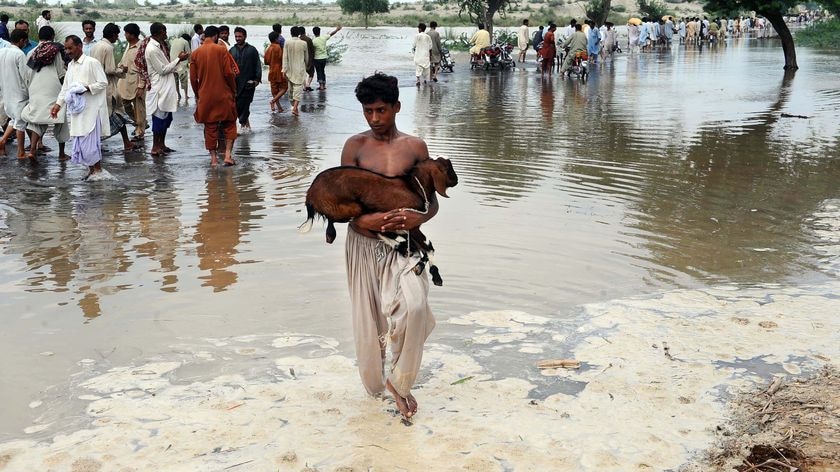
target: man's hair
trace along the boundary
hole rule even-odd
[[[197,34],[199,34],[205,30],[201,24],[195,24],[193,28],[193,31]]]
[[[569,24],[573,26],[577,24],[577,20],[576,19],[572,19]]]
[[[271,31],[268,36],[269,42],[270,43],[272,44],[276,42],[278,37],[279,37],[279,33],[275,31]]]
[[[484,23],[478,23],[478,29],[484,29],[485,27]]]
[[[219,31],[218,27],[211,25],[204,29],[204,34],[205,38],[210,37],[214,37],[219,35]]]
[[[282,31],[282,25],[278,23],[276,23],[272,25],[272,30],[273,32],[277,32],[279,35]]]
[[[78,46],[82,45],[82,41],[80,37],[76,35],[69,35],[65,38],[65,42],[69,41]]]
[[[582,31],[582,25],[580,24],[576,24],[574,25],[575,31]]]
[[[15,28],[17,28],[17,26],[24,24],[25,24],[28,28],[29,24],[26,20],[20,19],[15,22]]]
[[[118,37],[120,32],[119,26],[113,23],[109,23],[105,25],[102,31],[103,38],[111,38]]]
[[[161,33],[166,29],[164,25],[159,22],[155,22],[150,25],[149,30],[151,36],[155,36]]]
[[[523,20],[522,24],[524,25],[528,25],[529,21],[528,19],[523,19]]]
[[[134,36],[139,37],[140,35],[140,29],[138,25],[134,23],[128,23],[130,24],[126,24],[123,28],[123,32],[131,34]]]
[[[426,24],[422,22],[421,21],[418,25],[418,29],[420,32],[424,32],[426,29]]]
[[[186,41],[189,42],[191,41],[191,38],[189,34],[183,33],[180,37]]]
[[[95,21],[88,19],[82,21],[82,26],[83,28],[87,25],[89,24],[95,28],[96,24]]]
[[[220,33],[221,32],[229,32],[230,30],[228,25],[222,25],[218,27]]]
[[[299,27],[297,26],[293,26],[290,31],[291,36],[294,37],[298,37],[300,33]]]
[[[299,30],[299,34],[302,35],[306,35],[306,28],[303,26],[298,26]]]
[[[9,16],[6,14],[1,14],[0,17],[0,22],[5,23],[9,21]]]
[[[544,26],[542,25],[541,24],[538,28],[538,30],[542,31],[543,29],[544,31]]]
[[[357,84],[355,91],[355,95],[358,101],[364,105],[373,103],[380,100],[388,104],[395,105],[399,99],[399,95],[398,78],[378,72],[365,78]]]
[[[247,36],[247,32],[244,27],[238,26],[234,28],[234,33],[241,33],[246,36]]]
[[[49,26],[44,26],[39,30],[38,39],[44,41],[50,41],[54,40],[55,36],[55,31],[53,27]]]
[[[314,36],[319,36],[321,31],[320,27],[316,26],[314,27],[313,28],[313,32]]]
[[[10,42],[16,44],[23,40],[27,39],[28,35],[26,31],[18,29],[16,29],[10,32]]]
[[[41,16],[44,17],[51,12],[49,11],[51,10],[44,10],[41,12]]]
[[[437,28],[438,24],[436,21],[431,21],[429,26],[434,29],[435,28]]]

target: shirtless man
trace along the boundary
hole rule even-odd
[[[357,362],[363,384],[369,395],[378,395],[387,389],[393,397],[401,414],[410,419],[417,411],[417,402],[410,391],[418,374],[425,340],[434,328],[435,322],[427,302],[429,283],[426,271],[416,275],[413,269],[418,261],[417,257],[405,257],[377,238],[376,232],[407,231],[418,227],[433,217],[438,211],[438,203],[434,195],[430,195],[429,209],[425,214],[405,209],[396,209],[388,212],[366,214],[351,221],[346,243],[347,274],[352,308],[353,325]],[[404,175],[419,162],[429,159],[428,148],[422,139],[398,131],[395,122],[396,115],[400,110],[398,80],[394,77],[379,73],[362,80],[354,90],[370,129],[346,140],[341,157],[341,165],[359,167],[390,176]],[[384,376],[385,350],[388,338],[391,344],[392,362],[388,374]]]

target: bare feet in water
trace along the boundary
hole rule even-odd
[[[393,397],[400,412],[404,418],[408,419],[414,416],[417,411],[417,400],[409,393],[408,397],[401,397],[388,379],[386,382],[386,387]]]

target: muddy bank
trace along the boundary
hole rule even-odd
[[[827,366],[809,378],[792,379],[781,376],[777,377],[767,386],[754,387],[735,396],[731,404],[731,419],[725,424],[718,427],[718,439],[715,445],[694,463],[683,467],[684,472],[711,470],[766,471],[783,470],[792,472],[798,470],[816,472],[840,470],[840,373],[836,367]]]
[[[390,401],[366,398],[359,384],[353,359],[339,353],[339,343],[326,337],[296,333],[182,340],[166,354],[131,365],[112,366],[96,360],[82,360],[71,384],[57,389],[54,395],[33,400],[29,407],[44,412],[18,439],[0,445],[0,470],[237,470],[369,470],[499,470],[660,470],[677,468],[713,442],[726,415],[727,393],[766,383],[772,374],[816,371],[840,356],[837,338],[840,282],[807,288],[679,290],[652,297],[622,299],[583,306],[574,324],[559,325],[546,318],[515,311],[473,312],[447,322],[474,335],[474,340],[461,346],[429,345],[416,395],[420,403],[420,414],[409,427],[400,422]],[[580,369],[538,370],[534,364],[542,358],[574,358],[583,362]],[[517,375],[505,375],[492,366],[499,357],[518,364]],[[56,413],[67,394],[79,401],[79,410]]]

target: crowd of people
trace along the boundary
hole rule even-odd
[[[546,26],[539,26],[532,36],[529,31],[529,21],[525,19],[517,34],[520,62],[524,63],[528,47],[533,47],[537,55],[538,68],[545,74],[550,74],[557,68],[561,73],[567,70],[576,56],[587,58],[590,64],[602,63],[620,48],[615,25],[609,21],[597,26],[591,19],[579,23],[574,18],[564,27],[551,22]],[[670,48],[677,37],[678,43],[686,46],[720,42],[728,38],[737,38],[750,34],[759,39],[769,37],[773,27],[764,17],[716,18],[712,20],[696,17],[681,18],[678,22],[671,16],[665,16],[659,19],[644,18],[640,19],[631,18],[627,25],[627,46],[630,53],[650,51],[659,48]],[[478,44],[482,38],[473,37],[474,53],[480,50]],[[489,45],[490,38],[487,34],[483,41]],[[484,29],[480,24],[477,36]]]
[[[44,135],[50,127],[58,147],[58,158],[89,167],[88,178],[102,171],[102,141],[119,134],[126,153],[145,145],[147,128],[151,127],[152,141],[150,154],[157,157],[175,152],[166,144],[166,137],[180,100],[189,101],[191,89],[195,102],[194,120],[204,125],[205,146],[212,166],[218,165],[220,153],[224,166],[237,164],[232,155],[233,143],[239,135],[250,132],[250,110],[256,88],[262,83],[263,61],[268,68],[272,112],[285,110],[277,102],[288,93],[292,115],[298,116],[303,92],[315,90],[310,86],[315,79],[320,90],[326,90],[327,41],[340,30],[340,25],[324,36],[316,26],[311,38],[301,26],[292,26],[288,40],[282,35],[282,25],[275,24],[262,60],[256,48],[248,43],[246,28],[236,27],[232,46],[229,26],[193,26],[193,34],[169,38],[165,25],[156,22],[150,25],[148,35],[144,35],[136,23],[125,24],[122,29],[113,23],[107,23],[97,39],[95,21],[82,21],[83,36],[71,35],[57,43],[49,9],[38,16],[38,43],[29,39],[29,22],[19,19],[9,31],[7,14],[0,16],[0,97],[0,153],[5,154],[7,143],[16,142],[18,158],[37,163],[39,154],[51,151],[44,144]],[[126,48],[118,62],[115,48],[123,35]],[[70,152],[65,151],[69,140]]]

